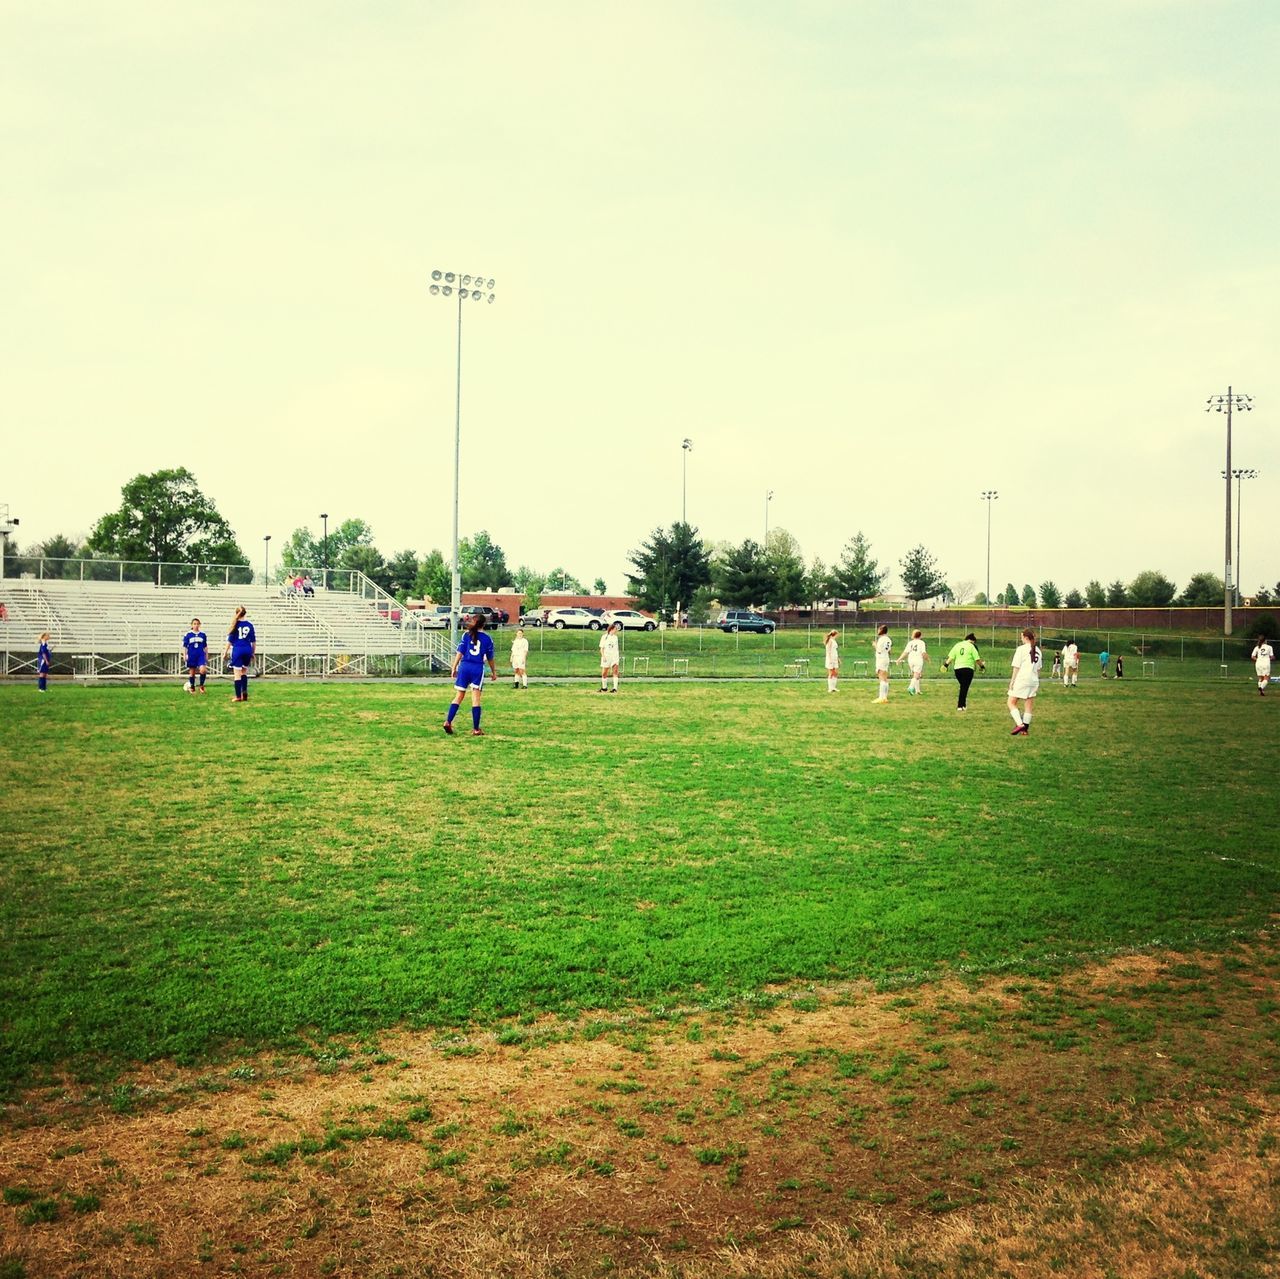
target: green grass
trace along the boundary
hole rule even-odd
[[[580,687],[490,691],[484,740],[441,735],[442,688],[404,685],[312,686],[259,681],[249,707],[232,707],[224,686],[197,700],[168,685],[138,689],[1,687],[0,1032],[9,1087],[49,1064],[96,1066],[167,1055],[193,1062],[227,1044],[291,1045],[302,1035],[356,1033],[400,1023],[443,1027],[520,1014],[680,1002],[714,1005],[789,979],[913,981],[947,969],[1044,971],[1087,955],[1150,945],[1212,947],[1268,923],[1280,874],[1270,792],[1276,706],[1241,683],[1091,682],[1071,695],[1055,688],[1041,698],[1031,739],[1013,740],[998,687],[979,687],[968,717],[956,716],[948,684],[877,707],[861,682],[829,698],[818,683],[629,685],[617,699]]]

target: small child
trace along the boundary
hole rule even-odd
[[[518,689],[528,687],[527,671],[527,660],[529,648],[529,642],[525,635],[523,628],[517,628],[511,647],[510,658],[514,676],[514,687]]]
[[[1123,655],[1117,655],[1115,661],[1115,678],[1118,679],[1123,678],[1124,672],[1123,659]]]

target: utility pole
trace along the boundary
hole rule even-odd
[[[1231,527],[1231,481],[1233,477],[1231,461],[1232,439],[1232,410],[1252,411],[1252,396],[1236,393],[1230,385],[1226,394],[1208,397],[1205,411],[1226,414],[1226,461],[1223,473],[1225,486],[1225,550],[1223,635],[1229,636],[1233,634],[1232,605],[1234,592]]]

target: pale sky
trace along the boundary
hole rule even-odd
[[[1237,420],[1234,463],[1262,471],[1244,490],[1243,585],[1280,579],[1273,513],[1280,486],[1276,352],[1280,329],[1280,6],[1222,0],[763,2],[544,0],[534,3],[122,0],[48,4],[0,2],[1,401],[5,430],[0,496],[22,520],[19,542],[85,532],[136,472],[186,464],[230,521],[251,560],[320,513],[370,520],[382,551],[448,549],[451,525],[456,311],[426,291],[433,266],[495,276],[498,302],[467,305],[462,331],[462,532],[487,528],[515,564],[566,568],[621,589],[628,549],[681,514],[681,439],[689,436],[688,517],[713,541],[762,536],[767,489],[771,521],[829,563],[858,528],[889,564],[923,541],[951,580],[985,584],[985,488],[995,488],[992,586],[1053,578],[1062,589],[1158,566],[1182,585],[1194,570],[1222,571],[1224,418],[1203,413],[1205,398],[1232,385],[1255,396],[1256,411]]]

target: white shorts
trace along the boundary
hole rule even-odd
[[[1022,679],[1015,681],[1010,690],[1009,696],[1020,699],[1027,699],[1037,697],[1040,680],[1036,679]]]
[[[1260,659],[1255,662],[1255,670],[1258,677],[1270,677],[1271,663],[1269,659]]]
[[[889,660],[886,658],[877,658],[875,670],[877,675],[881,674],[888,675],[890,668]]]
[[[908,667],[913,675],[920,675],[923,671],[924,663],[922,659],[912,658],[908,660]]]

